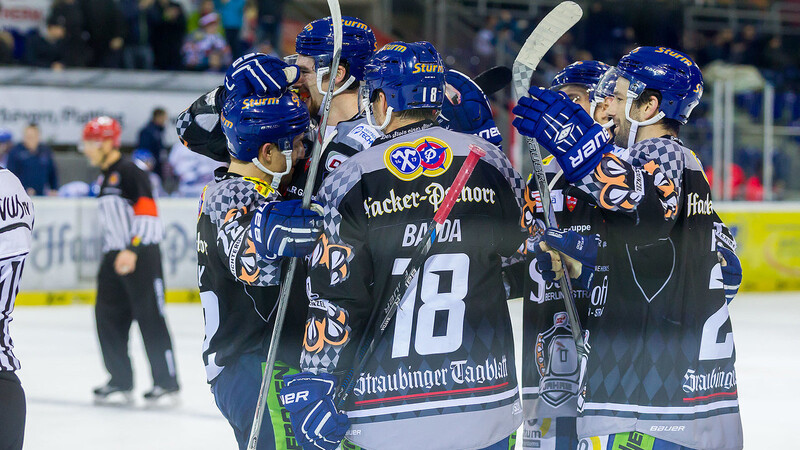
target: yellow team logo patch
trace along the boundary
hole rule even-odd
[[[266,198],[270,194],[274,192],[274,190],[271,186],[267,184],[262,180],[258,178],[250,177],[243,177],[244,180],[252,182],[256,191],[262,196]]]
[[[384,156],[385,165],[390,172],[400,179],[406,181],[411,181],[422,175],[430,177],[436,177],[447,171],[452,162],[453,156],[452,151],[447,143],[439,139],[430,136],[426,136],[415,141],[395,144],[386,150]]]

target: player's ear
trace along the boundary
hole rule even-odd
[[[653,117],[658,113],[659,107],[659,103],[658,99],[655,95],[651,95],[648,100],[644,105],[642,112],[643,120],[648,120]]]
[[[337,85],[344,82],[346,78],[347,74],[347,70],[345,66],[341,64],[339,64],[337,72],[335,82]]]
[[[270,164],[272,159],[271,156],[273,144],[271,143],[263,143],[259,150],[259,155],[266,164]]]

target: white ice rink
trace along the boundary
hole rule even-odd
[[[92,405],[91,390],[106,381],[94,330],[93,309],[89,306],[45,307],[17,307],[11,331],[23,369],[18,373],[25,389],[28,403],[25,448],[30,450],[73,449],[146,450],[155,449],[236,449],[233,433],[216,408],[205,380],[200,355],[203,333],[202,311],[199,304],[167,306],[167,312],[178,362],[179,377],[183,388],[181,406],[172,410],[146,410],[142,405],[141,394],[150,388],[149,370],[137,330],[134,334],[130,346],[136,372],[137,406],[132,408],[97,407]],[[737,348],[737,371],[746,449],[763,450],[799,448],[798,430],[793,429],[800,417],[797,408],[800,403],[800,331],[800,293],[792,294],[741,294],[732,303],[731,312]],[[516,332],[521,321],[521,301],[515,301],[510,304]]]

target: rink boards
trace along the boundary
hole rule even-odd
[[[96,274],[101,252],[96,200],[90,198],[74,199],[35,197],[34,202],[36,216],[33,234],[34,242],[25,269],[17,305],[57,305],[93,302]],[[737,251],[743,267],[742,291],[800,291],[800,203],[744,203],[714,203],[714,207],[736,236],[738,247]],[[198,209],[198,200],[165,198],[158,201],[159,213],[164,223],[166,234],[161,246],[165,283],[167,290],[167,302],[199,302],[196,277],[196,224]]]

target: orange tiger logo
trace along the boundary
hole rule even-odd
[[[305,327],[305,334],[303,346],[306,351],[312,353],[318,353],[322,351],[326,344],[337,346],[343,345],[348,341],[350,328],[348,327],[349,317],[347,313],[344,309],[328,304],[325,315],[321,320],[316,317],[312,317],[307,320]]]
[[[649,161],[644,165],[644,169],[650,174],[653,175],[655,184],[665,210],[665,219],[671,219],[675,217],[677,213],[677,207],[678,201],[676,189],[673,181],[666,176],[660,166],[659,166],[653,161]]]
[[[627,166],[615,155],[610,153],[603,156],[600,163],[595,170],[593,177],[602,187],[599,200],[602,207],[606,209],[613,209],[616,207],[624,211],[632,211],[637,205],[641,199],[641,195],[628,185],[627,176],[629,172]]]
[[[346,280],[350,274],[350,269],[349,264],[353,257],[353,249],[345,244],[331,244],[328,235],[323,234],[320,240],[317,244],[312,255],[311,262],[311,267],[324,266],[330,271],[330,285],[333,286]]]

